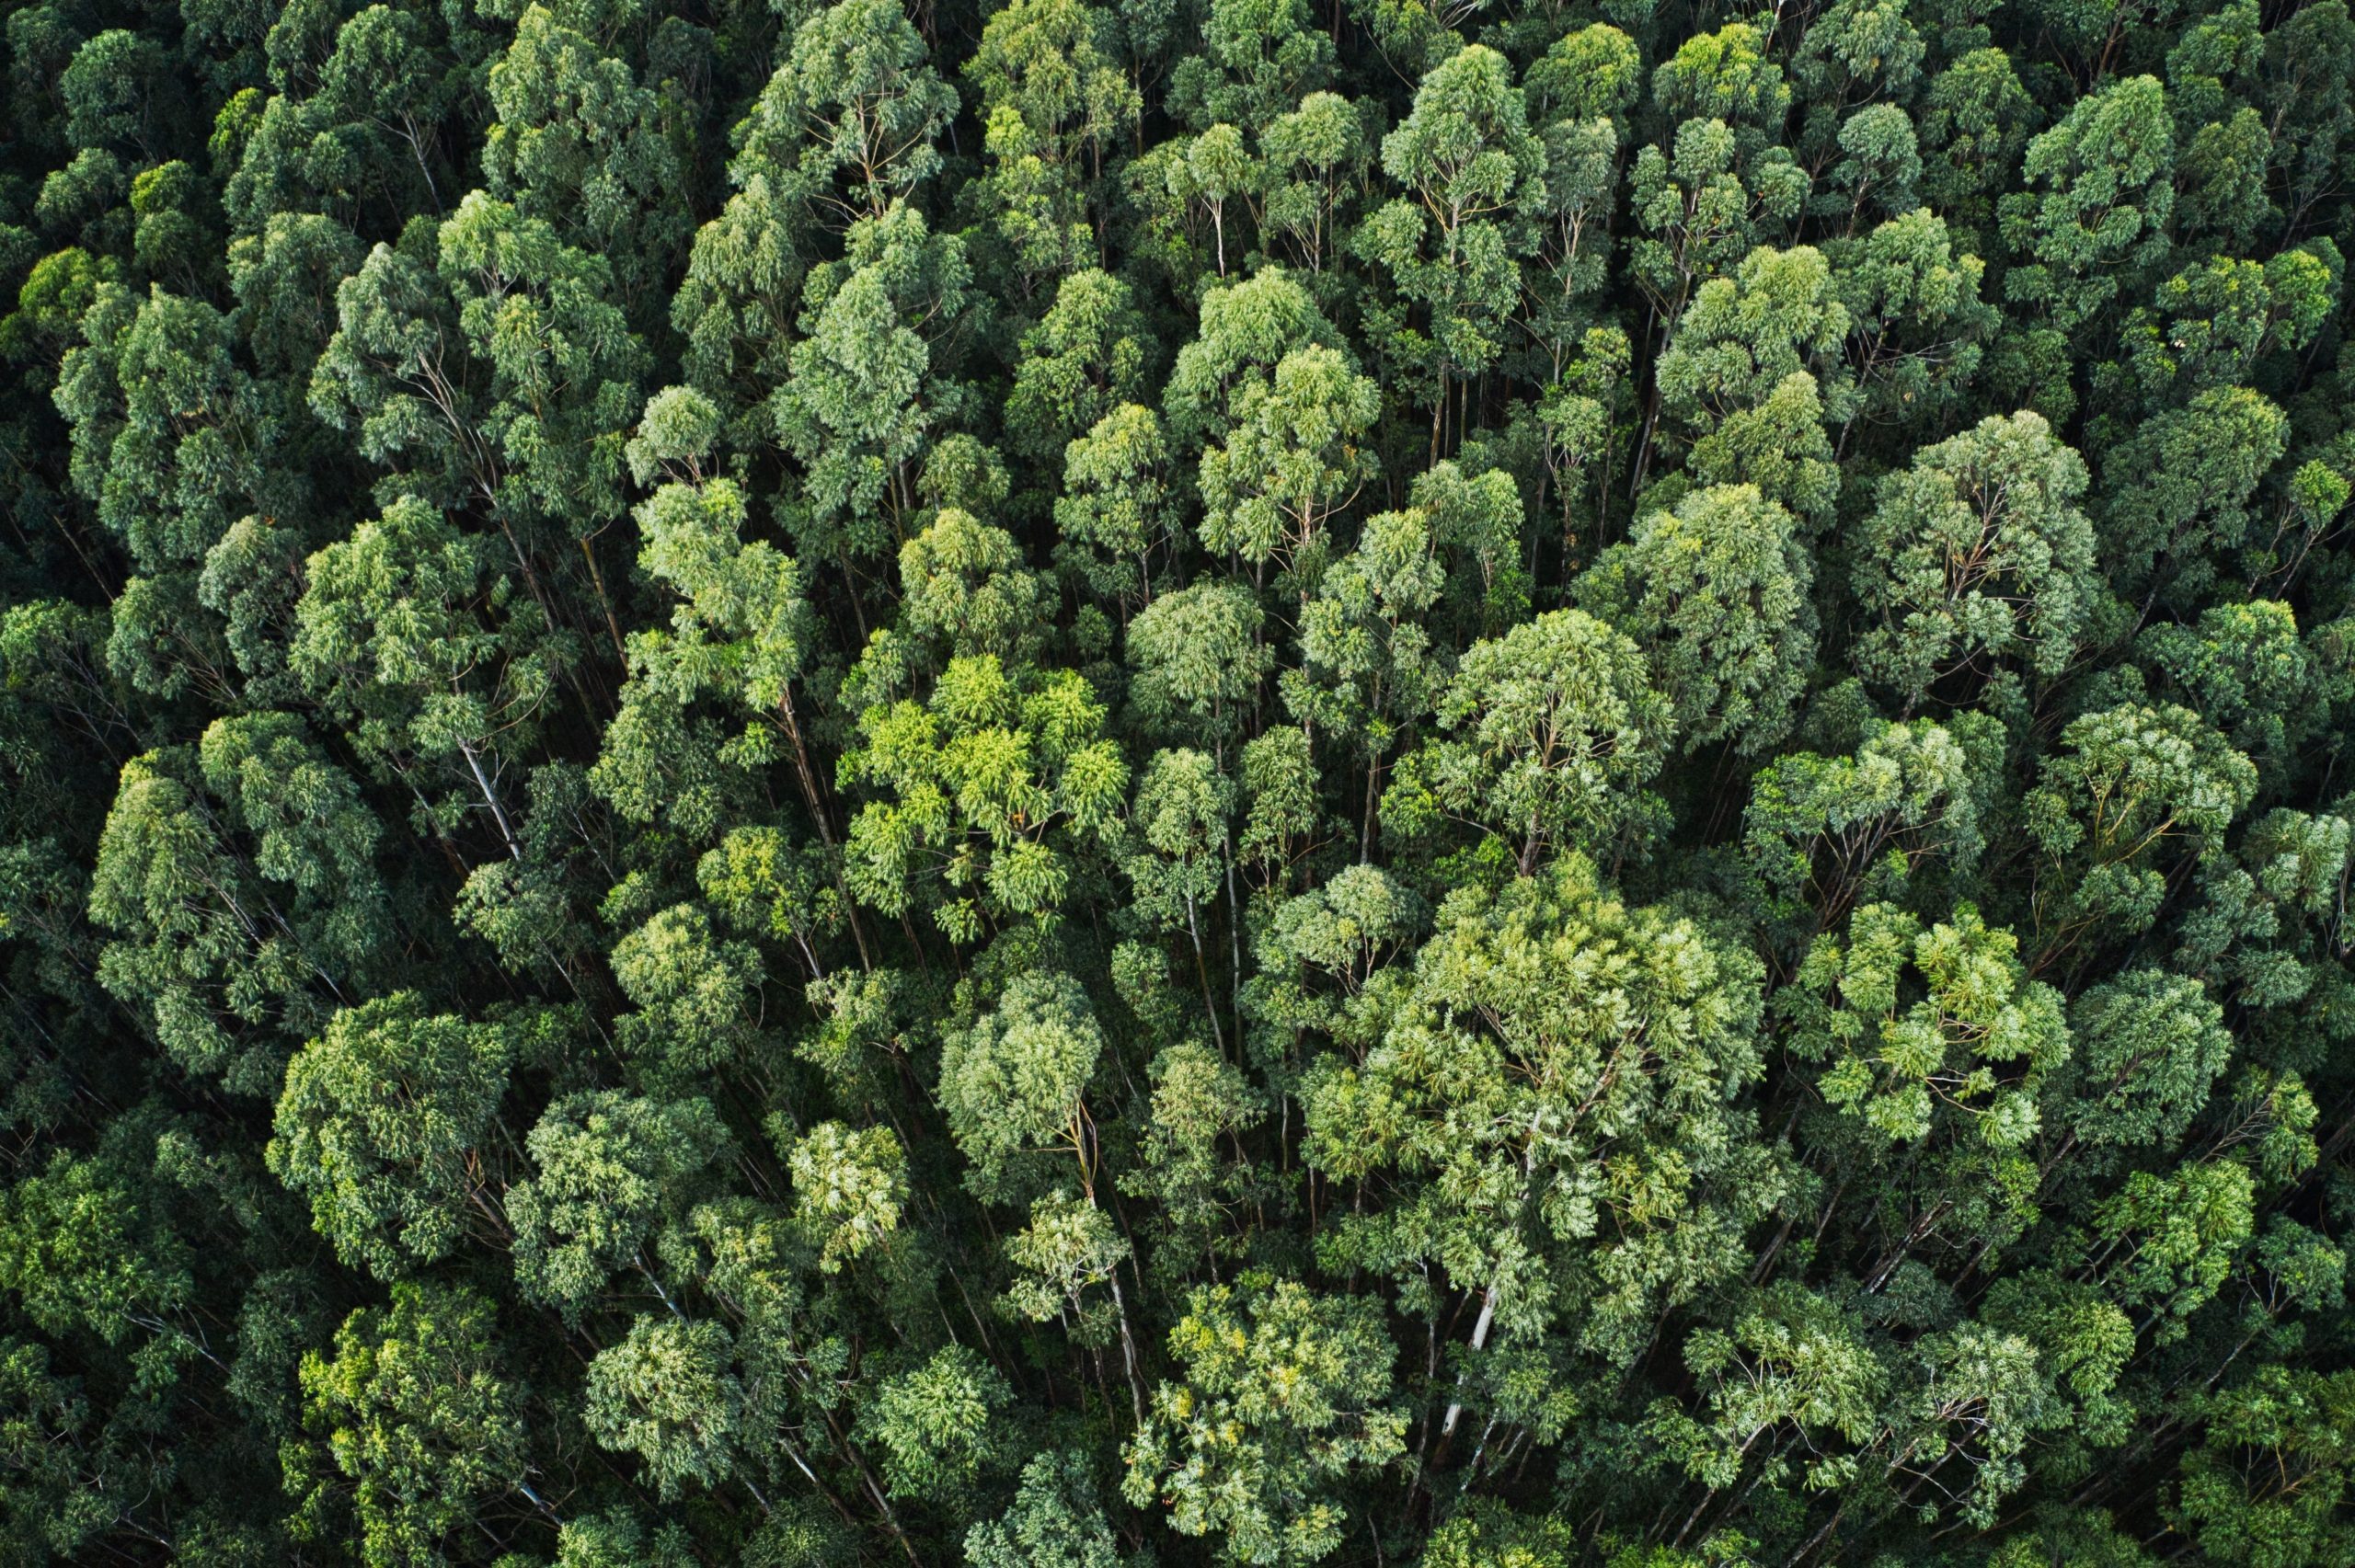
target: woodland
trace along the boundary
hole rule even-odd
[[[2345,1568],[2355,1563],[2355,19],[2333,0],[6,0],[0,257],[0,1564],[301,1568]]]

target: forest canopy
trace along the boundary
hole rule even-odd
[[[1416,1568],[2355,1568],[2355,754],[2354,19],[2338,0],[5,0],[0,240],[0,1562],[233,1568],[1178,1568],[1215,1563]]]

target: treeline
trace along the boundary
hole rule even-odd
[[[0,262],[0,1559],[10,1564],[1132,1567],[1222,1562],[1468,1568],[2355,1564],[2355,1368],[2344,1234],[2354,1222],[2355,361],[2342,356],[2355,176],[2355,25],[2343,0],[1797,0],[1755,13],[1674,0],[769,0],[9,1]]]

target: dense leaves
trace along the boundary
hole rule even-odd
[[[2355,26],[2344,0],[1476,4],[1473,0],[11,0],[0,166],[0,1562],[471,1568],[1344,1564],[1473,1568],[2355,1564],[2355,380],[2345,278],[2355,221]]]

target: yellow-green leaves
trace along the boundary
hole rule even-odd
[[[1349,1516],[1323,1490],[1361,1467],[1384,1463],[1402,1452],[1405,1417],[1390,1405],[1391,1352],[1375,1303],[1366,1298],[1313,1292],[1298,1282],[1253,1273],[1235,1285],[1196,1289],[1169,1338],[1170,1350],[1185,1378],[1155,1389],[1150,1418],[1127,1448],[1124,1494],[1135,1508],[1162,1500],[1173,1528],[1192,1537],[1219,1532],[1227,1556],[1239,1562],[1289,1565],[1315,1562],[1339,1545]]]
[[[1830,1064],[1818,1082],[1826,1100],[1895,1142],[1921,1139],[1941,1120],[1964,1117],[1978,1139],[1996,1148],[2016,1148],[2039,1131],[2041,1082],[2068,1059],[2071,1046],[2061,997],[2050,987],[2028,979],[2016,956],[2018,940],[2008,931],[1986,927],[1974,908],[1960,906],[1950,922],[1928,926],[1899,909],[1877,903],[1856,910],[1844,942],[1820,937],[1801,967],[1787,1006],[1796,1022],[1789,1046],[1803,1059]]]
[[[844,758],[844,783],[877,793],[851,822],[844,871],[854,895],[889,914],[907,910],[919,887],[940,885],[948,896],[933,909],[935,921],[960,943],[976,939],[986,918],[1012,915],[1042,920],[1053,910],[1071,871],[1070,857],[1103,838],[1125,796],[1129,771],[1116,746],[1100,737],[1105,715],[1084,680],[1074,671],[1006,670],[994,655],[952,658],[925,701],[903,700],[870,708],[860,721],[862,745]]]

